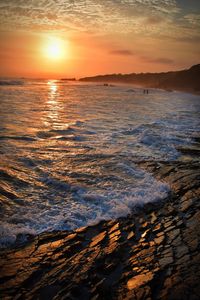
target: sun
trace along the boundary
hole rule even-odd
[[[64,45],[64,42],[61,40],[57,38],[49,38],[47,42],[44,47],[43,52],[45,56],[49,59],[54,60],[59,60],[64,58],[67,52],[66,46],[66,42]]]
[[[49,44],[47,48],[47,55],[51,58],[59,58],[61,55],[61,49],[59,45],[57,44],[52,44],[54,43],[50,44]]]

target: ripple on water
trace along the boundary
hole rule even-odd
[[[4,247],[35,234],[45,231],[60,230],[69,230],[95,223],[103,219],[113,219],[123,215],[127,215],[136,205],[143,205],[148,202],[160,201],[168,195],[169,187],[138,168],[136,163],[141,160],[175,160],[180,158],[181,154],[179,149],[186,148],[195,143],[195,138],[199,136],[200,121],[199,117],[200,105],[198,97],[177,93],[168,93],[151,90],[149,96],[144,96],[140,89],[134,88],[134,92],[127,93],[127,87],[114,87],[110,90],[102,86],[86,85],[60,85],[54,81],[47,83],[43,81],[31,81],[27,84],[21,85],[4,86],[0,89],[1,105],[0,118],[1,122],[0,131],[0,151],[2,158],[0,162],[0,192],[1,196],[0,225],[0,246]]]

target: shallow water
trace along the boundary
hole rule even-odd
[[[199,137],[200,119],[200,100],[198,96],[180,93],[151,90],[148,95],[144,94],[141,89],[136,89],[133,93],[128,86],[107,87],[94,84],[67,83],[59,81],[15,81],[0,85],[0,152],[1,156],[0,169],[0,193],[1,197],[0,220],[0,246],[5,247],[15,242],[17,237],[23,239],[28,233],[35,234],[45,231],[56,230],[72,229],[94,223],[102,219],[112,219],[129,213],[135,204],[140,205],[146,202],[157,201],[166,197],[170,189],[166,184],[159,182],[151,175],[139,169],[136,163],[142,160],[175,160],[180,159],[181,155],[177,149],[195,143],[195,137]]]

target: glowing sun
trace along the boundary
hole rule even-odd
[[[48,40],[47,43],[44,48],[44,55],[50,59],[56,60],[65,58],[66,52],[66,45],[64,45],[63,41],[60,40],[56,38],[52,38]]]

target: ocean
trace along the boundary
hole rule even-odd
[[[56,80],[1,80],[0,86],[0,247],[4,248],[13,245],[17,242],[24,241],[30,236],[46,231],[61,230],[71,230],[96,223],[102,220],[116,219],[121,216],[126,216],[137,206],[141,206],[148,202],[160,201],[165,199],[170,192],[170,186],[155,179],[153,175],[139,168],[138,162],[145,161],[174,161],[191,159],[180,152],[183,147],[195,147],[195,138],[199,138],[200,126],[200,97],[184,93],[150,89],[148,94],[144,94],[142,88],[135,88],[127,85],[107,86],[100,84],[92,84],[77,82],[68,82]]]

